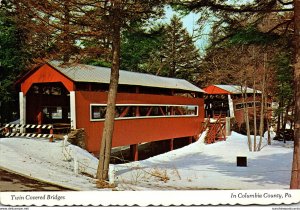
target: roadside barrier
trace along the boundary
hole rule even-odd
[[[53,127],[53,125],[42,125],[26,124],[7,124],[6,123],[5,128],[18,128],[16,129],[23,128],[30,128],[45,129],[52,129]]]
[[[6,124],[4,128],[4,136],[7,137],[17,137],[36,138],[49,138],[49,141],[52,142],[53,140],[53,125],[43,125],[25,124]],[[35,133],[28,133],[27,134],[26,129],[35,129],[38,131]],[[42,134],[42,129],[45,129],[49,130],[49,134]]]

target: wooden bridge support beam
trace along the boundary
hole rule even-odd
[[[189,144],[193,143],[193,137],[191,135],[189,138]]]
[[[169,147],[170,151],[174,150],[174,139],[170,139],[169,143]]]
[[[138,144],[132,144],[134,145],[130,145],[130,149],[131,159],[134,161],[138,161]]]

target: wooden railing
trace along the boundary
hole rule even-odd
[[[214,121],[213,123],[209,117],[209,122],[207,126],[208,130],[206,137],[206,138],[205,142],[208,144],[214,143],[215,141],[220,140],[226,140],[225,126],[226,124],[225,117],[227,117],[222,115],[222,114],[218,115],[213,115],[215,116],[211,119],[216,119],[215,123]]]

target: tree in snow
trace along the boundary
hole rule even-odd
[[[262,17],[267,14],[275,13],[279,14],[286,13],[292,14],[291,18],[282,18],[281,21],[269,30],[271,32],[280,28],[284,28],[283,33],[284,34],[290,30],[293,30],[294,40],[294,52],[293,50],[294,58],[294,77],[295,99],[295,126],[294,137],[294,155],[291,182],[291,188],[300,188],[300,157],[299,145],[300,137],[300,0],[287,1],[279,0],[254,1],[239,3],[227,1],[209,0],[190,1],[188,0],[175,0],[174,3],[179,7],[208,16],[217,16],[219,15],[225,17],[230,21],[232,26],[240,25],[241,21],[247,19],[254,23]],[[219,41],[225,40],[232,35],[227,33],[225,34],[228,24],[221,22],[218,26],[218,32],[224,35]],[[207,12],[200,13],[205,10]]]
[[[294,0],[294,46],[295,44],[294,49],[295,49],[294,54],[294,76],[295,98],[295,113],[294,126],[295,124],[294,146],[293,163],[292,170],[291,183],[290,187],[293,189],[300,189],[300,144],[299,146],[300,140],[300,0]]]

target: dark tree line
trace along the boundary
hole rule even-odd
[[[18,119],[18,96],[16,90],[15,92],[14,84],[16,77],[20,74],[20,70],[25,69],[25,65],[27,62],[28,55],[24,48],[25,43],[24,36],[24,32],[17,25],[14,19],[7,11],[0,7],[0,97],[0,128],[3,123],[12,121]]]

